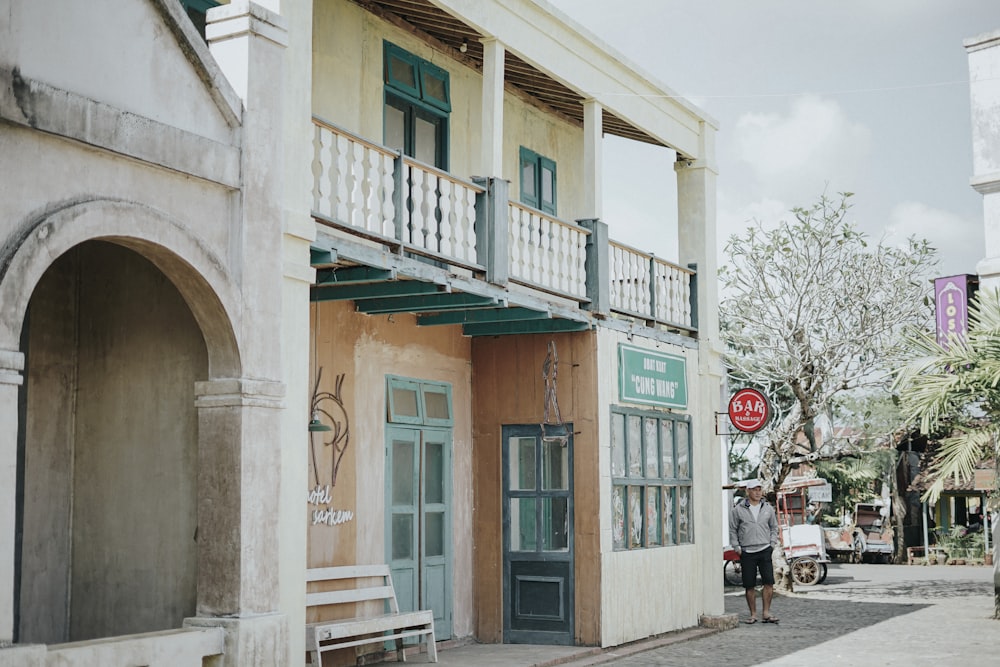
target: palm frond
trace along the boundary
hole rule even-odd
[[[935,481],[922,497],[930,502],[937,502],[946,482],[950,477],[956,484],[961,484],[973,478],[977,464],[992,453],[998,434],[996,428],[992,425],[979,429],[960,431],[956,435],[939,440],[939,448],[927,473]]]

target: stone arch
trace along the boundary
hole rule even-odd
[[[187,229],[164,213],[146,205],[122,200],[96,199],[73,202],[46,211],[29,220],[0,251],[0,302],[5,306],[0,312],[0,349],[16,350],[28,305],[35,286],[55,259],[78,244],[93,240],[103,240],[130,248],[149,260],[172,281],[185,300],[199,325],[206,342],[210,378],[241,377],[241,356],[235,334],[234,316],[238,313],[240,301],[238,290],[224,263]]]

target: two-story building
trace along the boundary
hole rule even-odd
[[[547,4],[528,0],[291,0],[261,4],[163,0],[52,8],[24,0],[10,0],[0,32],[0,171],[6,196],[0,200],[0,532],[0,646],[0,664],[302,664],[305,622],[324,619],[324,609],[305,611],[305,569],[330,565],[389,563],[402,606],[434,609],[437,639],[610,646],[697,624],[701,615],[721,613],[721,449],[716,431],[721,375],[717,337],[714,122]],[[602,141],[609,134],[658,147],[676,166],[664,174],[663,235],[636,249],[613,240],[626,221],[603,219]],[[668,234],[676,237],[677,258],[660,258]],[[324,663],[354,662],[353,650]]]

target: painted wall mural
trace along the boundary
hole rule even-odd
[[[349,522],[354,518],[354,511],[347,509],[332,508],[332,488],[336,486],[339,468],[350,443],[349,419],[342,397],[342,390],[345,374],[341,373],[336,377],[333,391],[319,391],[323,369],[319,367],[312,392],[311,407],[312,418],[309,425],[309,441],[311,465],[315,486],[308,492],[307,503],[315,508],[312,512],[312,525],[322,524],[334,526]],[[330,459],[329,469],[321,470],[320,463]]]

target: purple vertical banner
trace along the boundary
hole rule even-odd
[[[968,331],[968,303],[976,284],[976,276],[963,274],[935,279],[934,284],[936,319],[936,334],[937,342],[943,347],[947,347],[948,338],[953,335],[964,339]]]

